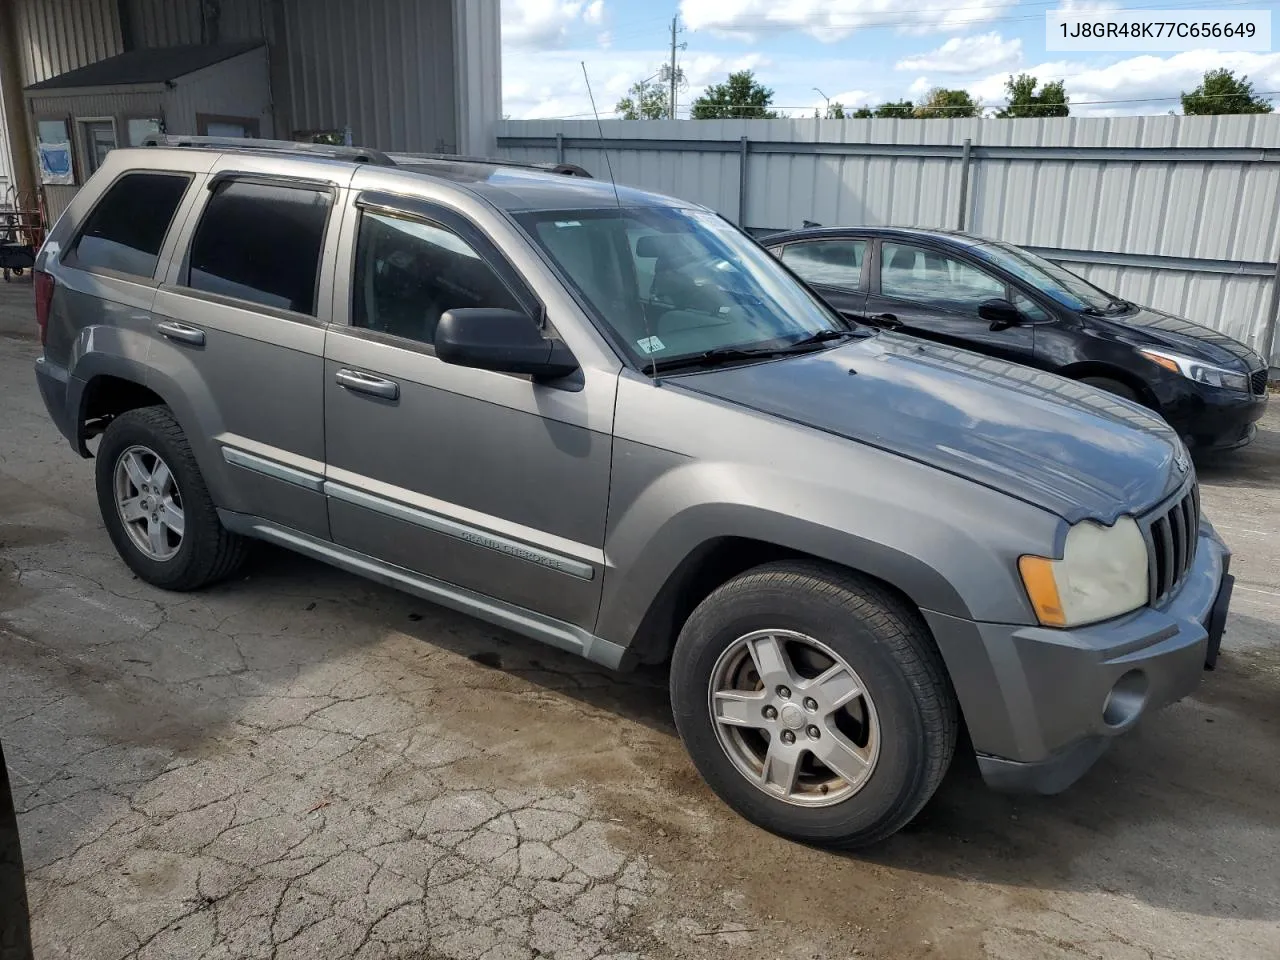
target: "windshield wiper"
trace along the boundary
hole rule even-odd
[[[789,343],[783,347],[781,351],[791,351],[797,348],[807,348],[847,338],[856,338],[860,339],[876,335],[874,329],[832,329],[821,331]]]
[[[767,359],[779,355],[782,351],[777,348],[724,348],[713,349],[690,355],[656,360],[645,366],[655,371],[662,372],[698,366],[717,366],[727,363],[749,360]]]
[[[701,366],[712,367],[734,362],[769,359],[795,353],[812,352],[819,349],[827,343],[852,337],[859,338],[874,335],[873,330],[866,333],[853,330],[825,330],[792,342],[776,346],[747,348],[737,347],[721,347],[685,356],[657,360],[645,366],[658,372]]]

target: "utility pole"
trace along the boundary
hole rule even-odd
[[[670,85],[668,118],[672,120],[676,119],[676,100],[678,75],[677,70],[677,49],[683,50],[687,44],[677,44],[677,36],[679,31],[678,14],[671,21],[671,55],[669,70],[669,81]]]

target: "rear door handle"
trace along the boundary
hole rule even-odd
[[[396,382],[349,369],[340,369],[335,377],[337,383],[344,388],[355,392],[390,400],[398,400],[399,392],[399,386]]]
[[[156,329],[160,334],[168,339],[202,347],[205,343],[205,334],[202,330],[171,321],[162,321],[157,324]]]

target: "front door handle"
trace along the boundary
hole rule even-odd
[[[196,346],[203,346],[205,342],[205,334],[202,330],[172,321],[160,321],[155,328],[163,336],[168,339]]]
[[[344,388],[355,392],[390,400],[398,400],[399,392],[399,386],[396,382],[350,369],[340,369],[335,377],[337,383]]]

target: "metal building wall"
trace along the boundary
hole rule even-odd
[[[359,5],[343,0],[293,0],[286,4],[286,37],[289,72],[290,115],[295,129],[338,128],[350,123],[356,142],[390,150],[451,151],[456,149],[453,7],[451,0],[367,0]]]
[[[114,0],[8,0],[15,4],[15,16],[24,85],[29,85],[122,52],[122,39]]]
[[[164,98],[164,115],[167,132],[197,134],[197,115],[202,114],[258,118],[261,137],[271,138],[275,135],[272,113],[272,103],[267,48],[263,46],[178,79]]]
[[[205,43],[212,39],[205,32],[201,0],[126,0],[127,14],[135,45],[141,47],[158,47]],[[217,39],[222,42],[255,39],[272,39],[272,0],[220,0]]]
[[[159,85],[138,85],[103,88],[97,93],[68,94],[55,91],[28,94],[28,100],[38,116],[61,116],[69,119],[89,117],[114,117],[117,122],[117,136],[122,139],[125,135],[120,118],[127,116],[156,116],[162,113],[165,94]],[[79,185],[45,184],[44,189],[48,221],[51,225],[70,203],[80,188]],[[78,150],[79,141],[77,132],[75,143]],[[83,162],[77,156],[77,165]]]
[[[1254,345],[1280,365],[1280,343],[1264,345],[1277,305],[1277,261],[1280,257],[1280,115],[1212,117],[1055,118],[1040,120],[944,120],[604,121],[603,132],[617,181],[700,202],[755,231],[796,227],[808,220],[830,225],[911,225],[955,228],[1028,246],[1127,298],[1192,318]],[[608,172],[595,121],[504,121],[496,127],[499,154],[517,159],[550,160],[560,155],[602,177]]]

